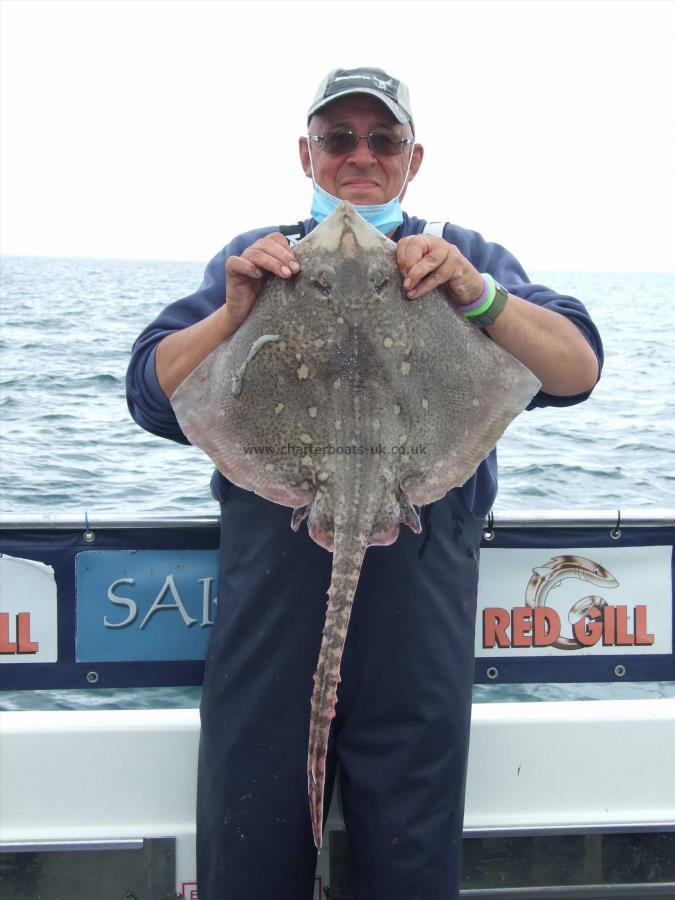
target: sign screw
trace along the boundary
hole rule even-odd
[[[497,667],[491,666],[486,670],[486,674],[489,679],[493,680],[497,679],[499,675],[499,671]]]
[[[615,676],[620,678],[626,675],[626,667],[620,664],[614,668],[614,672]]]
[[[99,673],[95,671],[89,671],[86,676],[86,680],[91,684],[96,684],[99,680]]]

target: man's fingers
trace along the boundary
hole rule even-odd
[[[428,291],[449,279],[452,273],[452,266],[447,253],[430,252],[426,255],[408,272],[404,283],[404,287],[411,297],[414,291],[417,296]]]
[[[484,282],[482,277],[460,252],[457,247],[435,236],[416,235],[404,238],[398,243],[396,257],[398,265],[404,277],[403,288],[409,299],[420,298],[442,284],[452,303],[460,305],[470,302],[479,295]]]
[[[424,256],[428,249],[423,241],[403,238],[397,245],[397,263],[404,276],[408,276],[411,270]]]
[[[265,274],[270,273],[282,278],[287,278],[298,272],[300,267],[289,247],[287,239],[280,233],[272,233],[257,241],[243,252],[241,256],[231,256],[226,263],[227,303],[230,316],[237,326],[247,317],[260,292]]]
[[[280,234],[275,233],[267,236],[254,244],[245,251],[242,257],[248,259],[259,268],[286,279],[299,271],[300,267],[284,236]]]
[[[407,295],[409,299],[416,299],[424,295],[443,284],[446,280],[439,270],[433,270],[428,276],[417,283],[415,287],[407,291]]]
[[[231,279],[232,276],[237,277],[259,279],[263,277],[264,271],[249,260],[243,257],[230,257],[227,266],[228,275]]]

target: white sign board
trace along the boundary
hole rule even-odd
[[[475,650],[477,657],[518,657],[589,655],[671,654],[673,629],[671,546],[646,547],[568,548],[562,550],[489,548],[481,551]]]
[[[0,663],[56,663],[58,650],[57,637],[57,589],[53,568],[41,562],[0,554]]]

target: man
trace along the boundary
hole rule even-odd
[[[496,458],[493,452],[464,486],[422,511],[423,533],[418,536],[405,529],[392,547],[373,548],[366,553],[344,653],[339,697],[329,748],[327,795],[339,758],[343,809],[356,868],[357,900],[450,900],[458,894],[465,775],[471,702],[478,549],[482,524],[496,493]],[[203,695],[198,798],[198,887],[201,900],[311,900],[315,855],[307,801],[306,762],[309,703],[330,575],[330,555],[311,541],[305,531],[291,532],[289,511],[235,487],[215,472],[211,487],[222,508],[218,611],[207,656]],[[581,302],[529,283],[519,263],[499,245],[486,243],[479,234],[446,224],[441,236],[425,232],[425,222],[402,213],[399,202],[423,161],[405,85],[378,69],[333,70],[323,81],[308,114],[308,135],[299,141],[301,167],[314,184],[311,218],[298,226],[306,234],[342,200],[350,200],[369,221],[397,242],[397,256],[409,302],[421,302],[431,288],[442,286],[450,302],[535,373],[543,387],[530,406],[569,405],[585,399],[598,379],[602,351],[599,336]],[[137,340],[127,378],[131,413],[145,429],[184,442],[167,398],[205,356],[237,330],[254,305],[267,273],[290,279],[300,269],[290,244],[279,228],[265,228],[238,236],[209,264],[200,290],[168,307]]]

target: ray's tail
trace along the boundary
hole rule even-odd
[[[315,846],[320,849],[322,842],[323,804],[328,738],[337,700],[337,687],[340,681],[340,666],[355,592],[362,563],[368,544],[367,533],[352,534],[335,525],[332,578],[329,590],[326,616],[317,668],[314,677],[314,688],[312,697],[307,770],[310,810]]]

